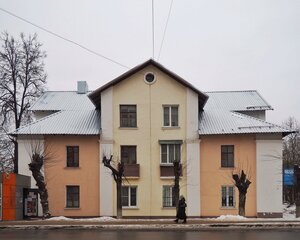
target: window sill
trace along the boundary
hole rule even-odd
[[[234,207],[221,207],[220,210],[235,210],[238,208]]]
[[[163,207],[160,209],[165,210],[172,210],[177,208],[175,207]]]
[[[178,126],[164,126],[163,125],[162,130],[173,130],[180,129],[180,127]]]
[[[173,163],[160,163],[160,166],[173,167],[174,166]]]
[[[218,169],[223,170],[234,170],[236,168],[234,167],[221,167]]]
[[[64,169],[69,170],[79,170],[82,168],[80,167],[64,167]]]
[[[138,127],[119,127],[120,130],[138,130]]]
[[[123,210],[139,210],[139,208],[137,207],[122,207]]]
[[[129,179],[136,180],[140,178],[139,176],[126,176],[124,177],[123,175],[122,179],[126,179],[124,180]]]
[[[74,208],[70,207],[65,207],[64,210],[81,210],[81,208],[80,207],[76,208],[78,207],[72,207]]]

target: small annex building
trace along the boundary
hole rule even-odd
[[[49,196],[50,213],[54,216],[116,216],[116,195],[115,184],[110,172],[102,163],[102,157],[113,155],[113,160],[124,162],[126,179],[123,184],[122,193],[123,217],[175,217],[175,209],[173,191],[173,161],[178,160],[182,163],[182,176],[180,180],[180,193],[186,197],[187,205],[187,213],[189,217],[214,217],[226,214],[238,215],[238,193],[233,184],[231,174],[242,169],[250,176],[252,182],[247,193],[246,217],[282,217],[282,138],[291,131],[266,121],[266,111],[273,109],[256,90],[245,91],[202,92],[189,83],[154,60],[150,59],[95,90],[90,93],[85,82],[78,82],[78,91],[46,91],[31,108],[36,118],[34,122],[16,130],[13,134],[17,135],[19,146],[19,168],[21,174],[31,176],[27,166],[30,160],[26,150],[32,141],[42,142],[45,150],[50,152],[53,158],[45,162],[44,170]],[[35,187],[33,178],[30,186]]]

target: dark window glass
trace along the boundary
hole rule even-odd
[[[77,146],[67,146],[67,167],[79,167],[79,147]]]
[[[165,106],[164,105],[163,110],[164,126],[170,127],[169,126],[175,127],[178,126],[178,106]]]
[[[137,127],[137,118],[136,109],[136,105],[120,105],[120,127]]]
[[[122,206],[129,206],[129,188],[127,187],[122,187]]]
[[[65,207],[70,208],[79,208],[79,186],[67,186],[67,206]]]
[[[121,161],[125,164],[136,164],[136,146],[121,146]]]
[[[131,190],[130,193],[130,206],[136,206],[137,205],[136,202],[136,198],[137,194],[136,191],[136,187],[131,187],[130,190]]]
[[[234,146],[232,145],[222,145],[221,148],[221,167],[234,167]]]
[[[137,203],[137,187],[133,187],[123,186],[122,189],[122,206],[125,207],[136,207]]]

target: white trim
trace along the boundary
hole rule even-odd
[[[155,83],[157,79],[156,76],[157,75],[153,72],[146,72],[144,75],[144,82],[149,85],[151,85]],[[152,82],[148,82],[146,79],[146,75],[148,74],[152,74],[154,77],[153,81]]]
[[[134,209],[138,208],[138,186],[134,185],[135,186],[122,186],[122,188],[126,188],[124,187],[128,188],[128,206],[122,206],[122,209],[129,209],[136,208]],[[136,205],[131,205],[131,192],[132,188],[135,188],[136,190]],[[122,196],[121,197],[122,199]]]
[[[266,140],[262,140],[262,136],[261,135],[260,140],[256,140],[256,172],[257,176],[256,180],[256,184],[257,212],[271,212],[282,213],[283,209],[282,208],[282,141],[280,136],[276,139],[272,140],[268,137],[266,137]]]
[[[102,162],[102,157],[105,156],[109,157],[113,152],[113,146],[114,142],[113,137],[113,86],[101,92],[101,124],[102,130],[99,142],[99,189],[99,200],[100,204],[99,209],[99,216],[113,216],[115,207],[113,203],[113,180],[110,170],[105,167]]]
[[[182,144],[177,144],[178,143],[174,144],[160,144],[160,165],[165,166],[173,166],[173,162],[175,161],[175,159],[172,160],[174,161],[172,162],[171,163],[169,157],[170,155],[169,150],[170,152],[169,147],[170,145],[174,145],[174,157],[175,158],[175,153],[176,153],[175,149],[175,145],[179,145],[180,146],[179,150],[180,148],[179,158],[179,162],[181,162],[182,156],[182,149],[181,151]],[[162,145],[166,145],[167,147],[167,162],[165,163],[162,162]]]
[[[172,129],[176,128],[180,128],[180,123],[179,118],[180,114],[179,110],[180,112],[180,105],[178,104],[164,104],[162,105],[163,113],[163,121],[162,128],[168,129],[168,128]],[[171,111],[172,107],[177,107],[177,126],[172,126],[172,113]],[[169,125],[165,125],[164,122],[165,124],[164,113],[164,108],[168,108],[169,109],[168,113],[169,111]]]
[[[198,127],[199,121],[198,116],[199,112],[198,105],[198,94],[191,89],[187,88],[187,95],[186,130],[186,150],[187,180],[187,194],[186,198],[187,206],[187,214],[190,216],[201,216],[201,207],[200,184],[200,151],[201,153],[200,145],[200,141],[198,131]]]
[[[176,206],[164,206],[164,188],[168,187],[169,188],[170,188],[171,197],[170,195],[171,203],[172,205],[173,200],[173,190],[174,186],[172,185],[163,185],[162,188],[162,208],[164,209],[169,208],[173,208]]]
[[[235,208],[236,199],[235,198],[235,186],[233,185],[221,185],[221,200],[220,198],[221,207],[219,208],[224,209]],[[229,206],[229,196],[230,198],[229,192],[229,188],[232,188],[233,194],[233,206]],[[222,206],[222,199],[223,195],[222,188],[224,187],[227,189],[225,190],[226,196],[226,206]]]

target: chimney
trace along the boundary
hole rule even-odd
[[[77,81],[77,93],[80,94],[84,94],[88,92],[88,86],[86,81]]]

